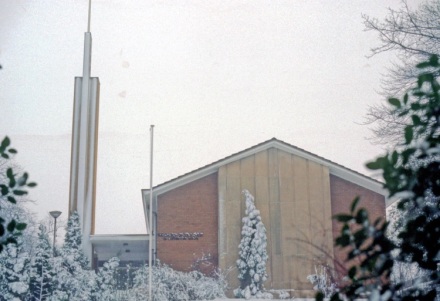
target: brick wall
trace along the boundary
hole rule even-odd
[[[166,233],[203,232],[203,236],[195,240],[164,240],[160,237],[157,238],[157,257],[162,263],[166,263],[176,270],[185,271],[191,270],[191,266],[204,255],[210,255],[210,258],[206,261],[199,262],[199,269],[206,274],[209,274],[212,270],[218,266],[218,188],[217,173],[215,173],[168,192],[158,197],[158,217],[157,228],[158,233]]]
[[[379,217],[383,217],[385,219],[386,214],[385,209],[385,197],[382,195],[332,175],[330,175],[330,180],[332,215],[340,213],[347,213],[350,211],[350,207],[355,197],[360,196],[360,201],[357,208],[362,207],[368,209],[370,220],[375,220]],[[343,264],[346,257],[347,251],[343,251],[338,247],[334,247],[335,267],[339,275],[345,275],[344,270],[350,265],[345,263],[345,268],[338,265],[338,262]],[[333,236],[335,238],[339,236],[342,226],[336,221],[332,220]]]

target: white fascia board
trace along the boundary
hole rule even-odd
[[[352,172],[353,173],[348,173],[348,172],[340,168],[336,168],[329,166],[329,169],[330,173],[340,178],[353,183],[360,186],[368,189],[382,195],[386,197],[388,196],[388,194],[387,190],[383,188],[383,184],[378,182],[373,181],[359,174]]]
[[[90,240],[92,243],[97,242],[102,242],[113,241],[111,242],[118,241],[144,241],[149,240],[149,235],[147,234],[100,234],[96,235],[92,235],[90,236]]]
[[[384,190],[381,183],[339,165],[332,162],[283,143],[276,141],[271,141],[262,145],[261,145],[219,161],[216,163],[196,171],[190,173],[167,183],[161,185],[153,190],[154,196],[156,196],[199,179],[214,173],[222,166],[238,160],[242,159],[259,152],[264,151],[273,147],[289,153],[328,167],[331,174],[358,185],[386,196],[387,195],[386,190]],[[149,194],[149,189],[143,189],[142,192],[144,204],[148,200]]]
[[[273,146],[272,142],[255,147],[248,150],[232,156],[228,157],[213,164],[190,173],[167,183],[161,185],[153,190],[154,197],[160,195],[163,193],[184,185],[217,172],[220,167],[262,151],[266,150],[275,146]],[[148,199],[150,191],[149,189],[142,189],[143,199],[144,203]]]
[[[382,195],[387,196],[387,193],[385,189],[383,189],[383,184],[354,171],[348,169],[337,164],[327,160],[306,152],[302,151],[298,149],[287,146],[281,143],[275,141],[276,147],[281,150],[314,162],[329,168],[329,172],[334,175],[340,178],[358,185],[373,191]]]

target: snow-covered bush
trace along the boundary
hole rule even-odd
[[[92,301],[110,301],[115,300],[116,282],[116,270],[119,266],[120,259],[116,257],[112,257],[108,262],[104,263],[103,267],[99,269],[96,278],[96,284],[93,290],[92,295]]]
[[[213,256],[209,253],[201,252],[201,256],[197,257],[196,258],[196,254],[193,254],[194,258],[193,262],[191,265],[190,269],[196,271],[197,271],[209,276],[215,276],[216,272],[216,268],[213,260]]]
[[[322,292],[325,298],[330,298],[336,291],[337,293],[337,286],[335,282],[333,282],[328,267],[321,265],[319,267],[315,266],[315,274],[308,275],[307,278],[312,284],[315,291]]]
[[[212,300],[216,298],[225,298],[224,291],[226,287],[225,277],[219,274],[217,278],[208,277],[197,271],[193,271],[187,273],[174,270],[168,266],[160,264],[153,266],[152,275],[152,292],[155,300],[159,301],[178,300]],[[145,300],[148,296],[149,286],[149,273],[148,266],[146,265],[137,270],[135,274],[133,288],[130,292],[130,301],[138,301]]]
[[[7,301],[12,300],[16,301],[23,300],[27,294],[29,289],[29,268],[30,260],[28,252],[22,252],[22,244],[21,239],[19,236],[16,244],[7,244],[1,254],[0,252],[0,301]]]
[[[286,299],[290,298],[290,296],[289,292],[288,292],[285,290],[280,290],[278,294],[279,299]]]
[[[417,280],[423,279],[429,275],[429,274],[418,265],[419,264],[395,260],[390,279],[394,283],[402,283],[404,284],[401,289],[402,292],[415,284]],[[406,208],[406,210],[398,210],[396,202],[387,208],[387,219],[390,223],[387,232],[389,238],[398,246],[402,243],[398,236],[401,229],[406,220],[412,216],[416,215],[420,215],[419,208]],[[428,191],[424,201],[434,203],[432,202],[438,201],[431,197],[432,193]],[[397,249],[392,252],[393,258],[398,258],[401,251]]]
[[[293,296],[294,289],[270,289],[265,292],[266,293],[270,293],[270,295],[265,295],[267,296],[263,298],[265,299],[280,299],[282,300],[287,299],[291,299],[295,298]]]
[[[242,218],[243,225],[241,234],[242,238],[239,247],[239,258],[237,261],[237,267],[239,271],[238,277],[240,281],[240,287],[233,291],[235,296],[241,298],[268,298],[264,294],[263,282],[267,280],[266,263],[268,259],[267,250],[267,243],[266,230],[261,218],[259,210],[255,209],[254,198],[246,189],[243,193],[245,197],[246,207],[246,216]]]
[[[115,300],[116,281],[114,277],[115,271],[119,263],[119,259],[113,258],[100,269],[97,274],[89,268],[88,260],[82,251],[81,242],[81,233],[78,215],[74,213],[70,217],[63,247],[55,255],[51,246],[46,228],[40,224],[38,236],[34,238],[33,224],[26,220],[31,227],[27,227],[17,239],[17,244],[7,244],[0,254],[0,301],[21,300],[32,301],[36,300],[55,301],[73,301],[77,300],[108,301]],[[4,216],[11,214],[17,211],[7,211]],[[10,207],[15,210],[21,206]]]

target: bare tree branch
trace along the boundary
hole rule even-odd
[[[386,74],[382,75],[380,94],[385,97],[401,97],[416,82],[419,72],[415,67],[415,62],[426,60],[433,54],[440,54],[440,1],[432,0],[427,0],[414,10],[409,7],[407,0],[402,0],[400,9],[388,8],[388,14],[383,20],[363,14],[362,16],[366,31],[372,31],[377,33],[379,38],[379,45],[371,48],[370,57],[386,52],[395,52],[396,60],[392,62]],[[369,107],[364,123],[370,126],[372,133],[370,140],[377,144],[386,144],[394,146],[402,142],[400,138],[405,120],[400,117],[386,105],[374,105]]]

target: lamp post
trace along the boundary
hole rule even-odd
[[[53,254],[55,257],[55,249],[56,233],[56,221],[57,219],[61,214],[63,212],[59,211],[52,211],[48,213],[50,213],[50,214],[54,219],[54,227],[53,244]]]

